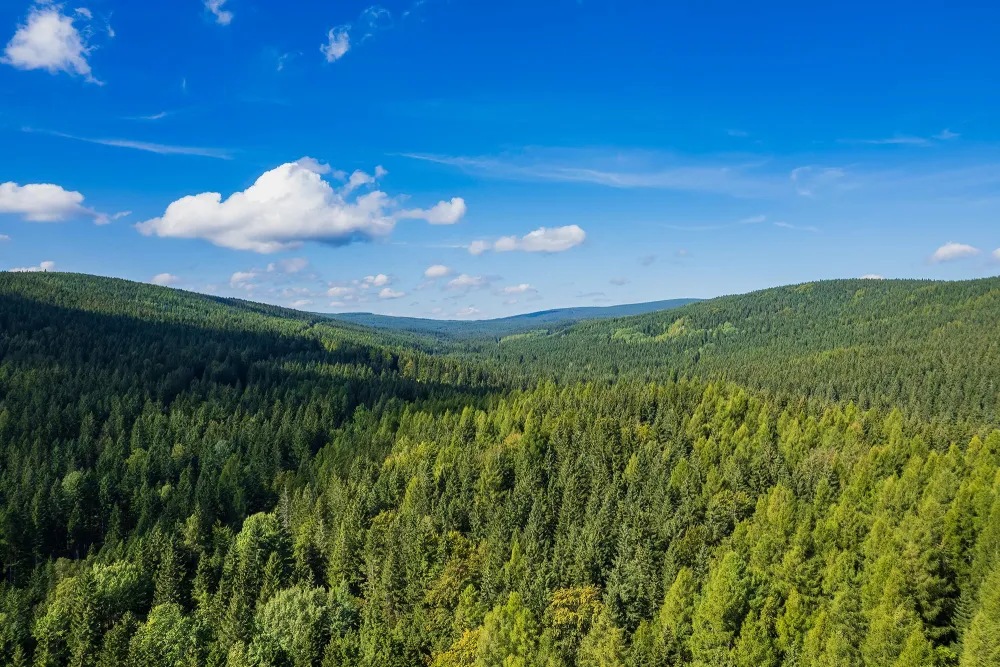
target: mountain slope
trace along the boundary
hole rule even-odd
[[[421,334],[432,334],[464,338],[483,337],[501,337],[547,327],[562,327],[584,320],[620,317],[676,308],[699,300],[697,299],[674,299],[660,301],[601,307],[575,307],[549,310],[502,318],[470,321],[446,320],[385,316],[368,313],[348,313],[329,315],[331,319],[390,330],[403,330]]]
[[[497,363],[512,371],[544,370],[565,377],[663,379],[681,374],[728,379],[795,397],[820,397],[832,400],[855,400],[863,405],[904,406],[925,417],[966,418],[989,424],[1000,424],[1000,334],[1000,277],[960,282],[845,280],[818,282],[708,300],[672,310],[619,319],[584,322],[546,336],[519,337],[502,343]]]
[[[488,667],[494,665],[731,665],[735,667],[824,665],[954,667],[995,664],[1000,648],[1000,432],[830,402],[773,400],[773,391],[748,391],[727,381],[553,382],[555,376],[603,379],[612,367],[639,381],[701,354],[729,373],[759,373],[762,387],[774,379],[760,361],[798,360],[847,341],[861,349],[880,338],[921,360],[968,336],[967,352],[994,326],[995,283],[873,285],[834,282],[771,290],[639,317],[583,323],[554,335],[534,334],[449,346],[468,358],[426,354],[399,341],[423,340],[409,333],[373,330],[272,307],[90,276],[0,274],[0,665],[121,667],[195,665],[255,667]],[[793,386],[806,392],[863,375],[857,369],[817,366]],[[543,382],[523,382],[521,359],[497,362],[512,346],[531,344],[541,355],[532,372]],[[886,368],[918,397],[926,389],[904,356],[889,354]]]

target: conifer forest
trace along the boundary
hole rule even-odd
[[[48,667],[347,667],[717,666],[722,667],[984,667],[1000,663],[1000,278],[960,282],[840,280],[778,288],[626,317],[581,320],[495,336],[485,323],[471,335],[366,326],[297,311],[113,279],[61,273],[0,274],[0,665]]]

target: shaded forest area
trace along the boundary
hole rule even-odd
[[[532,336],[435,355],[420,335],[343,325],[291,311],[83,275],[0,275],[0,663],[13,665],[136,666],[532,665],[909,666],[1000,664],[1000,431],[996,431],[995,341],[988,337],[1000,283],[822,283],[706,302],[666,313],[576,325],[556,336]]]

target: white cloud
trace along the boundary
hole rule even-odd
[[[528,293],[537,291],[534,287],[529,284],[526,283],[518,285],[503,287],[502,293],[507,295]]]
[[[234,16],[233,12],[222,9],[228,0],[205,0],[205,8],[215,16],[215,20],[217,24],[225,26],[230,24]]]
[[[375,168],[375,178],[382,178],[386,176],[389,172],[381,165],[377,165]]]
[[[490,281],[488,278],[481,276],[471,276],[467,274],[461,274],[447,283],[446,288],[450,290],[459,290],[468,291],[476,289],[481,289],[488,286]]]
[[[515,305],[518,303],[518,299],[508,299],[503,302],[503,304],[508,306]]]
[[[55,184],[28,184],[21,186],[12,182],[0,183],[0,214],[13,214],[22,216],[24,220],[32,222],[56,222],[75,217],[93,217],[97,222],[102,223],[108,220],[106,216],[82,205],[84,198],[81,193],[67,190]]]
[[[235,289],[240,289],[242,288],[251,289],[255,286],[252,282],[259,274],[255,271],[239,271],[232,274],[229,282],[231,287]]]
[[[586,149],[540,149],[499,156],[461,156],[409,153],[401,156],[455,167],[469,173],[505,179],[593,184],[616,188],[645,188],[728,194],[737,197],[752,197],[778,194],[788,188],[774,174],[759,174],[760,163],[721,163],[702,160],[681,164],[675,156],[653,154],[646,152],[598,151]]]
[[[160,120],[166,117],[172,113],[167,111],[163,111],[158,113],[147,115],[130,116],[122,117],[126,120],[145,121],[153,121]]]
[[[374,184],[376,178],[360,170],[355,170],[350,176],[347,183],[342,189],[342,193],[346,195],[358,188],[364,185]]]
[[[305,156],[296,161],[297,165],[321,175],[329,174],[332,170],[329,164],[323,163],[318,160],[308,156]]]
[[[463,317],[470,317],[481,313],[480,309],[470,306],[459,310],[456,312],[456,316]]]
[[[948,140],[958,138],[962,135],[951,131],[947,127],[943,131],[933,137],[934,138],[940,140]]]
[[[344,300],[351,300],[356,291],[356,289],[352,287],[342,286],[332,286],[327,290],[327,295],[334,298]]]
[[[962,259],[972,257],[980,254],[980,250],[972,246],[953,242],[949,242],[936,250],[930,258],[931,263],[937,263]]]
[[[342,245],[359,240],[369,240],[392,233],[399,215],[397,200],[376,189],[351,200],[336,190],[314,170],[297,162],[284,164],[261,175],[252,186],[223,200],[221,193],[209,192],[184,197],[170,204],[163,216],[139,223],[136,228],[143,234],[163,237],[204,239],[219,246],[262,253],[270,253],[297,248],[307,241],[318,241]]]
[[[299,273],[309,267],[309,259],[300,257],[298,258],[290,258],[279,260],[276,262],[268,264],[267,271],[271,273],[279,273],[292,274]]]
[[[433,265],[427,268],[424,273],[424,277],[434,279],[444,277],[451,273],[451,269],[446,266],[438,264],[439,265]]]
[[[540,228],[520,238],[515,236],[503,237],[497,240],[493,247],[494,251],[499,252],[517,251],[554,253],[568,250],[583,243],[586,238],[586,233],[576,224],[555,228]]]
[[[992,252],[992,257],[997,260],[1000,261],[1000,248],[997,249]],[[8,239],[9,241],[9,236]]]
[[[302,299],[291,302],[291,306],[295,308],[301,308],[307,306],[312,305],[312,301],[308,299]]]
[[[367,289],[373,286],[376,287],[381,287],[390,284],[391,280],[386,274],[380,274],[382,273],[372,276],[371,275],[367,276],[360,282],[362,289]]]
[[[861,275],[860,279],[867,280],[885,280],[884,276],[877,274],[866,274],[862,276]]]
[[[169,273],[160,273],[153,277],[150,282],[155,285],[168,286],[176,283],[179,279],[178,277]]]
[[[131,215],[132,211],[121,211],[111,215],[96,213],[94,222],[98,225],[105,225],[111,222]]]
[[[906,145],[925,146],[930,143],[927,139],[920,137],[904,135],[897,135],[892,137],[871,139],[841,139],[839,143],[877,145]]]
[[[407,218],[422,219],[433,225],[448,225],[457,223],[465,214],[467,209],[464,199],[460,197],[454,197],[449,202],[441,201],[433,207],[427,210],[421,209],[414,209],[401,211],[398,217]]]
[[[337,61],[349,51],[350,45],[349,26],[339,26],[328,31],[327,39],[327,43],[320,46],[320,50],[324,55],[327,62],[330,63]]]
[[[378,298],[383,299],[395,299],[403,297],[407,294],[401,291],[396,291],[388,287],[384,287],[378,294]]]
[[[123,139],[108,139],[83,137],[54,131],[38,130],[25,126],[21,131],[45,134],[52,136],[95,144],[144,151],[164,155],[188,155],[228,160],[232,159],[230,152],[223,149],[204,147],[198,147],[169,145]]]
[[[490,249],[491,245],[485,241],[478,240],[473,242],[468,246],[468,250],[470,254],[477,256],[482,254]]]
[[[777,227],[793,230],[807,231],[812,232],[817,232],[820,230],[814,226],[810,226],[794,225],[790,223],[782,221],[772,223]]]
[[[45,70],[52,74],[64,72],[85,77],[87,81],[100,84],[93,76],[87,57],[91,51],[85,37],[74,25],[74,18],[61,13],[61,6],[47,3],[41,3],[31,9],[25,24],[19,26],[14,36],[6,46],[1,62],[23,70]],[[78,10],[78,16],[90,18],[88,10]]]
[[[30,267],[12,268],[8,270],[11,272],[46,272],[53,271],[57,265],[52,261],[43,261],[37,266]]]
[[[622,286],[626,285],[629,281],[625,278],[615,278],[608,281],[613,285],[618,286]]]
[[[10,236],[4,234],[0,234],[0,242],[8,242],[12,239],[11,238]]]

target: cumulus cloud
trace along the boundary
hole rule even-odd
[[[554,228],[540,228],[522,237],[512,236],[502,237],[491,244],[485,241],[474,241],[467,248],[471,255],[480,255],[491,249],[496,252],[507,252],[514,251],[556,253],[565,251],[583,243],[586,238],[586,233],[577,224]]]
[[[223,7],[226,4],[227,0],[206,0],[204,4],[205,8],[214,15],[216,23],[224,26],[229,25],[234,17],[234,14],[230,11],[224,10]]]
[[[312,301],[308,299],[298,299],[300,300],[293,301],[290,305],[294,308],[301,308],[307,306],[312,305]]]
[[[326,62],[332,63],[343,57],[350,50],[350,43],[349,26],[338,26],[328,31],[327,38],[327,43],[320,46],[320,50],[325,57]]]
[[[534,287],[526,283],[517,285],[504,287],[502,293],[507,295],[520,294],[537,291]]]
[[[13,268],[9,269],[10,272],[26,272],[30,273],[37,272],[47,272],[54,271],[56,266],[55,261],[43,261],[37,266]]]
[[[464,199],[460,197],[455,197],[448,202],[442,201],[429,209],[411,209],[400,212],[399,218],[407,218],[422,219],[433,225],[448,225],[457,223],[465,214],[467,209]]]
[[[472,242],[468,247],[469,253],[476,256],[483,254],[491,248],[491,244],[485,241],[479,240]]]
[[[427,268],[424,273],[424,277],[431,279],[435,279],[444,277],[450,274],[451,270],[447,266],[438,264],[439,265],[433,265]]]
[[[469,291],[488,287],[491,281],[489,278],[481,276],[471,276],[467,274],[461,274],[447,283],[446,288],[450,290],[454,290]]]
[[[393,230],[398,218],[405,217],[397,207],[397,201],[378,189],[353,198],[336,190],[315,171],[315,165],[300,162],[284,164],[261,175],[252,186],[223,200],[221,193],[209,192],[184,197],[170,204],[163,216],[138,223],[137,228],[143,235],[176,238],[200,238],[219,246],[262,253],[270,253],[297,248],[307,241],[325,242],[340,245],[388,235]]]
[[[389,284],[392,280],[385,274],[380,274],[382,273],[372,276],[371,274],[360,281],[362,289],[367,289],[373,286],[376,287],[381,287]]]
[[[11,238],[10,236],[4,234],[0,234],[0,242],[8,242],[12,239]]]
[[[861,275],[860,279],[869,280],[885,280],[884,276],[877,274],[866,274],[862,276]]]
[[[23,70],[45,70],[52,74],[62,72],[82,76],[89,82],[101,84],[93,75],[87,57],[93,49],[87,44],[86,31],[82,34],[74,25],[76,17],[63,14],[61,6],[47,3],[40,3],[31,9],[25,23],[19,26],[15,34],[6,46],[1,62]],[[79,9],[76,16],[85,19],[91,18],[90,12],[85,9]]]
[[[378,294],[378,298],[383,299],[395,299],[403,297],[407,294],[401,291],[396,291],[388,287],[384,287]]]
[[[327,294],[329,296],[338,299],[345,300],[345,297],[353,297],[356,291],[356,288],[347,286],[333,286],[328,289]]]
[[[515,236],[503,237],[494,244],[494,251],[499,252],[515,251],[556,253],[565,251],[583,243],[587,235],[577,224],[555,228],[540,228],[520,238]]]
[[[471,317],[481,313],[480,309],[470,306],[459,310],[456,312],[456,316],[461,317]]]
[[[997,249],[992,252],[992,257],[997,260],[1000,261],[1000,248]]]
[[[949,242],[936,250],[932,255],[930,259],[931,263],[938,263],[963,259],[975,256],[980,254],[980,250],[972,246],[954,242]]]
[[[169,273],[160,273],[153,277],[150,281],[153,285],[168,286],[174,284],[180,279],[178,277]]]
[[[24,220],[32,222],[58,222],[74,217],[92,217],[97,223],[102,224],[127,213],[120,214],[110,217],[83,206],[84,197],[80,192],[66,190],[60,186],[52,184],[26,184],[22,186],[12,182],[0,183],[0,214],[11,214],[20,215]]]
[[[255,286],[252,281],[259,275],[258,272],[252,270],[250,271],[240,271],[233,273],[229,282],[231,288],[238,289],[251,289]]]

